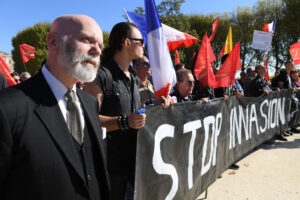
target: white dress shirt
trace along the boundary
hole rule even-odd
[[[46,67],[45,65],[44,65],[41,70],[44,77],[49,86],[57,101],[61,111],[66,122],[66,118],[67,108],[66,110],[67,105],[67,101],[65,97],[64,96],[68,89],[64,86],[64,84],[59,81]],[[76,83],[71,90],[72,90],[75,92],[77,100],[78,100],[77,103],[79,104],[80,114],[80,120],[82,124],[82,128],[84,128],[85,125],[84,116],[83,110],[77,95],[76,90]]]

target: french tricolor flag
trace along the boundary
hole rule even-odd
[[[167,43],[164,37],[162,27],[156,8],[154,0],[145,0],[145,7],[147,30],[148,56],[151,67],[154,87],[156,97],[165,96],[169,94],[170,90],[176,83],[176,75],[168,48]]]
[[[274,33],[275,29],[276,18],[274,18],[272,22],[273,23],[267,24],[265,24],[263,28],[264,33],[265,32],[269,32]]]
[[[184,47],[189,47],[191,46],[199,40],[193,36],[175,29],[171,27],[161,23],[162,27],[164,36],[168,46],[170,52],[179,48]],[[129,21],[135,23],[139,28],[145,41],[144,45],[147,45],[147,25],[145,17],[135,13],[127,11],[124,8],[124,12],[126,16]]]

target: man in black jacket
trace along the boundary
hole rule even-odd
[[[53,23],[50,32],[47,37],[49,55],[47,61],[38,74],[26,81],[16,86],[5,89],[0,92],[0,200],[7,200],[102,200],[107,200],[109,188],[106,164],[104,144],[101,127],[98,118],[98,104],[96,98],[76,88],[76,81],[92,81],[95,77],[100,61],[100,56],[103,45],[102,31],[95,21],[90,17],[82,15],[68,15],[57,18]]]
[[[108,169],[110,178],[111,187],[110,200],[124,200],[127,183],[134,187],[135,176],[135,165],[137,134],[137,130],[143,127],[145,123],[146,115],[137,112],[141,105],[139,91],[139,87],[140,81],[130,64],[132,60],[142,58],[144,51],[143,37],[136,25],[131,23],[121,22],[114,26],[109,36],[108,47],[103,50],[103,63],[99,69],[96,79],[93,83],[86,84],[85,90],[89,92],[98,98],[99,105],[101,109],[99,117],[102,125],[106,128],[108,133],[107,142]]]

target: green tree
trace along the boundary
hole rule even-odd
[[[103,41],[104,47],[107,47],[108,45],[108,41],[110,33],[105,31],[103,31]]]
[[[12,43],[14,48],[12,51],[12,56],[15,63],[15,70],[20,73],[24,71],[25,71],[24,65],[21,58],[19,49],[19,45],[24,43],[32,46],[35,47],[35,59],[31,59],[25,64],[27,69],[29,73],[33,74],[40,69],[41,65],[41,64],[47,57],[48,52],[47,47],[47,43],[46,38],[48,33],[50,29],[51,24],[49,23],[39,23],[31,27],[29,27],[20,32],[12,39]]]
[[[145,15],[145,11],[143,7],[138,7],[133,11],[136,13],[140,15]]]
[[[158,14],[161,16],[170,16],[179,15],[180,13],[181,4],[185,2],[185,0],[163,0],[157,7]]]

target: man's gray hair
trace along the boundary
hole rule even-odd
[[[182,82],[183,82],[184,78],[184,76],[188,74],[192,74],[192,71],[188,69],[185,68],[183,69],[178,70],[176,74],[177,78],[177,81]]]
[[[26,76],[30,76],[31,77],[30,73],[28,72],[22,72],[20,75],[20,77],[21,79]]]

